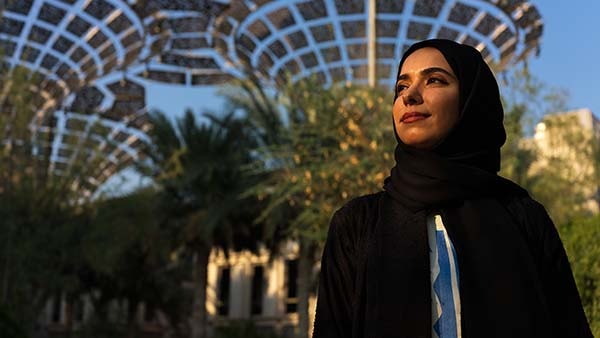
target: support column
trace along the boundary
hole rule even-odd
[[[376,0],[368,0],[368,39],[367,43],[368,47],[368,82],[369,86],[374,87],[376,83]]]

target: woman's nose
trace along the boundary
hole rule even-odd
[[[422,100],[422,98],[417,87],[413,85],[407,88],[403,91],[401,95],[404,105],[411,105],[420,104]]]

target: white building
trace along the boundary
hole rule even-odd
[[[287,242],[277,256],[270,258],[267,250],[262,250],[258,255],[247,251],[239,252],[231,252],[226,256],[221,250],[213,250],[210,257],[208,269],[207,298],[206,307],[208,315],[209,326],[213,328],[222,325],[226,325],[231,320],[252,320],[258,329],[262,332],[272,332],[284,337],[293,337],[298,323],[298,259],[299,247],[297,243]],[[309,317],[311,326],[308,332],[312,332],[312,323],[314,319],[315,301],[313,297],[309,301]]]
[[[208,327],[207,332],[209,337],[214,336],[216,328],[227,326],[233,322],[247,320],[252,321],[260,333],[272,333],[280,337],[297,337],[298,315],[298,265],[299,245],[294,242],[286,242],[277,255],[271,257],[265,248],[257,254],[247,251],[225,253],[219,249],[213,249],[210,256],[207,272],[207,285],[206,306]],[[93,308],[92,303],[88,296],[68,303],[64,294],[58,294],[50,299],[40,320],[40,324],[55,335],[68,335],[71,331],[80,329],[92,316]],[[150,337],[165,331],[169,326],[168,320],[160,312],[140,304],[136,310],[135,317],[143,337]],[[110,307],[110,321],[116,325],[127,324],[128,306],[127,301],[113,300]],[[311,332],[314,319],[316,300],[314,296],[309,299],[309,319]]]
[[[578,194],[582,198],[583,208],[593,213],[600,212],[600,201],[598,181],[599,170],[598,165],[599,161],[600,121],[589,109],[580,109],[567,112],[547,115],[536,127],[533,141],[538,157],[531,167],[529,173],[533,175],[549,167],[558,175],[572,184]]]

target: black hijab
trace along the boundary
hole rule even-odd
[[[443,141],[430,150],[420,150],[404,144],[395,133],[398,144],[395,151],[396,164],[385,183],[385,190],[408,207],[414,210],[437,206],[455,200],[461,200],[466,197],[507,195],[528,195],[525,191],[517,185],[496,175],[500,168],[500,149],[506,139],[503,123],[503,111],[498,86],[493,74],[481,55],[475,48],[448,40],[434,39],[420,42],[411,46],[404,54],[398,68],[398,76],[407,57],[417,50],[426,47],[431,47],[440,51],[454,72],[459,82],[460,104],[460,113],[459,120]],[[444,189],[432,179],[437,178],[447,183]]]
[[[514,219],[506,210],[505,203],[512,198],[527,197],[527,192],[516,184],[497,175],[500,165],[500,149],[506,137],[503,125],[503,111],[495,78],[479,52],[474,48],[451,41],[435,39],[416,43],[406,51],[399,65],[399,72],[406,58],[419,48],[432,47],[440,51],[458,78],[460,97],[460,116],[458,122],[443,141],[430,150],[415,149],[401,142],[399,138],[395,153],[396,164],[384,184],[385,194],[381,201],[377,229],[368,249],[366,278],[375,278],[375,288],[367,291],[378,301],[367,301],[366,307],[372,308],[375,317],[365,323],[365,335],[377,337],[431,337],[431,283],[426,221],[428,214],[439,213],[455,248],[459,269],[462,337],[535,337],[548,336],[549,323],[534,261]]]

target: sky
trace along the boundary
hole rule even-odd
[[[567,89],[570,95],[568,106],[573,109],[588,108],[600,118],[600,25],[600,1],[594,0],[537,0],[532,2],[539,10],[544,22],[544,32],[541,43],[541,55],[537,58],[532,58],[529,64],[531,72],[549,85]]]
[[[588,108],[600,118],[600,24],[600,0],[530,0],[539,10],[544,22],[544,31],[541,41],[541,52],[539,56],[530,58],[529,65],[530,72],[548,86],[565,89],[569,92],[568,109]],[[148,107],[175,114],[181,114],[188,108],[199,113],[206,110],[218,112],[223,103],[217,96],[217,90],[212,87],[184,88],[176,86],[156,84],[147,89]]]

